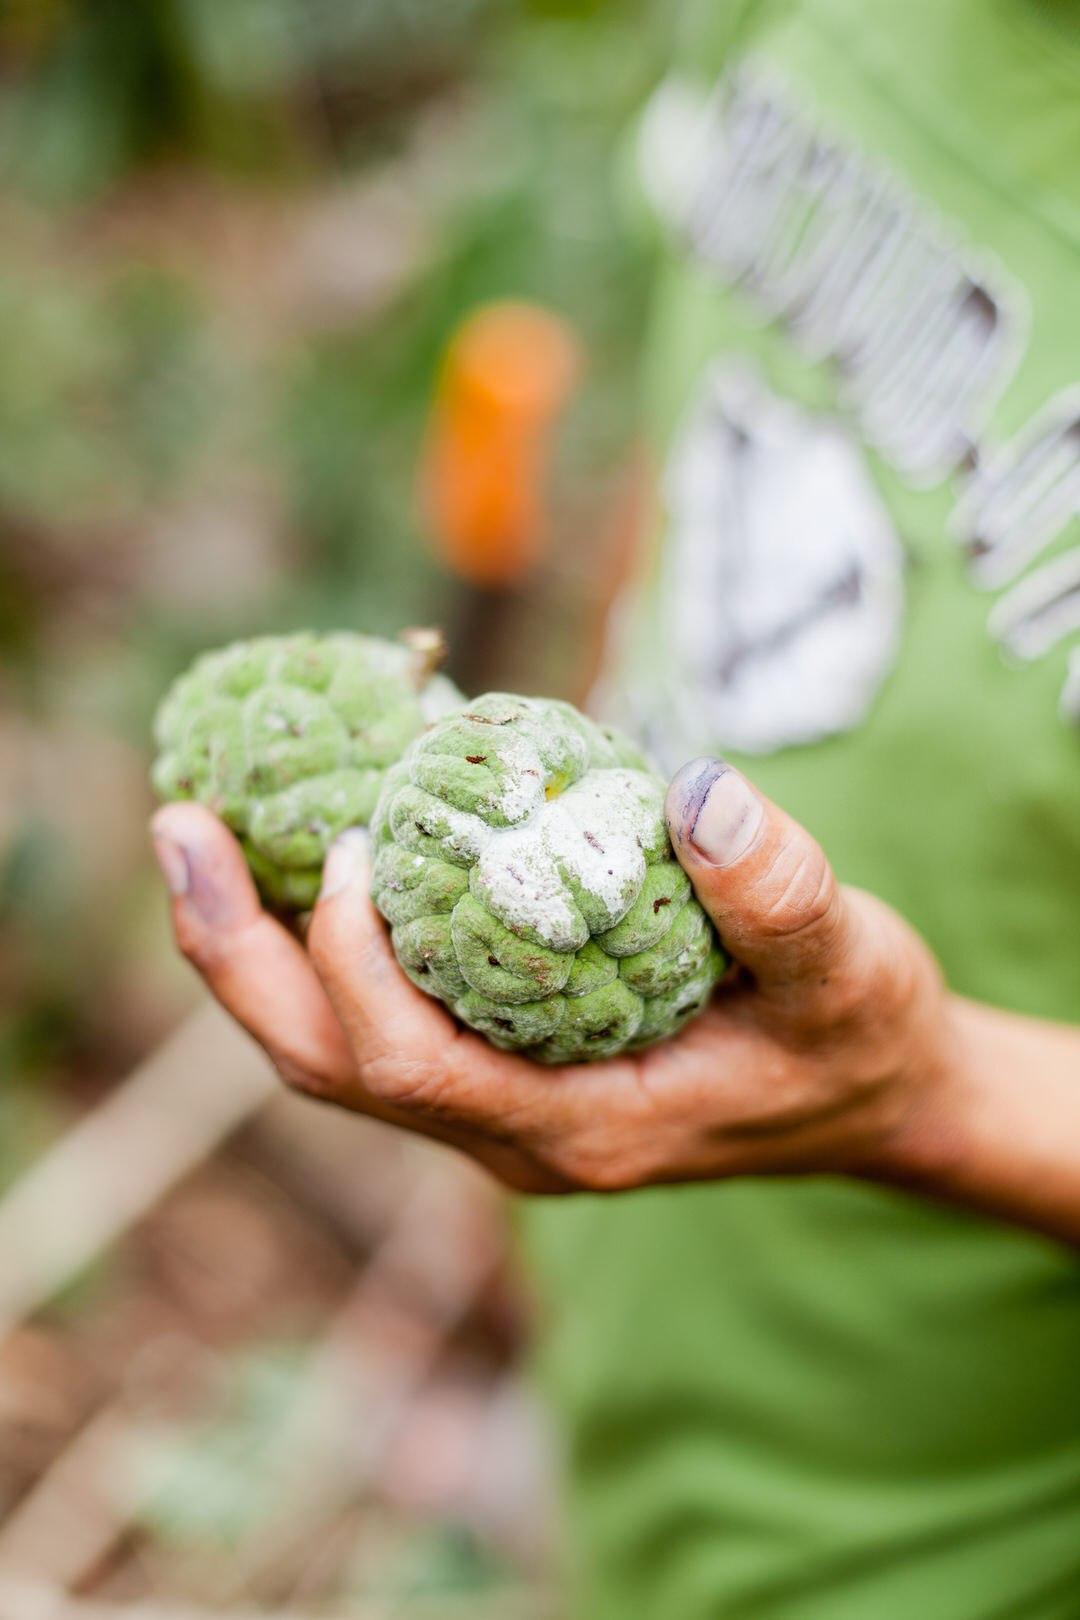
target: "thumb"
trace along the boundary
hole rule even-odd
[[[675,853],[731,954],[754,974],[761,990],[804,994],[848,958],[856,922],[819,844],[793,819],[757,792],[741,773],[719,759],[699,758],[682,767],[668,789],[665,813]]]

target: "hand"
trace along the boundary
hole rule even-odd
[[[238,845],[211,813],[194,804],[169,804],[154,819],[155,844],[173,895],[177,942],[225,1007],[257,1038],[288,1082],[311,1094],[450,1142],[479,1160],[509,1185],[526,1191],[617,1190],[658,1182],[772,1173],[842,1172],[887,1177],[906,1169],[912,1146],[934,1136],[951,1070],[948,1001],[929,951],[893,911],[864,893],[838,887],[822,852],[806,832],[720,761],[698,760],[681,770],[669,790],[666,812],[676,853],[736,962],[706,1013],[673,1040],[637,1056],[551,1070],[494,1049],[411,985],[393,959],[386,930],[371,904],[365,834],[349,831],[333,846],[305,946],[261,908]]]

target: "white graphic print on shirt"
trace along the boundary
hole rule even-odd
[[[678,737],[670,738],[671,720],[651,742],[655,751],[666,741],[683,757],[695,738],[718,737],[728,746],[758,753],[855,725],[896,655],[901,624],[903,552],[856,443],[836,420],[807,413],[771,393],[750,366],[720,363],[709,371],[671,455],[663,489],[671,526],[661,582],[663,616],[672,664]]]
[[[803,444],[833,444],[833,476],[844,481],[836,524],[808,503],[823,490],[798,473],[803,493],[781,500],[748,491],[748,475],[769,460],[769,451],[731,453],[731,428],[717,423],[731,402],[713,365],[684,422],[665,484],[671,523],[665,599],[679,698],[725,724],[711,734],[741,748],[762,750],[843,730],[859,720],[888,666],[887,658],[853,660],[847,697],[813,665],[809,649],[824,623],[856,644],[875,623],[892,658],[900,609],[900,582],[876,506],[863,549],[862,590],[843,603],[820,593],[852,568],[851,514],[873,504],[854,432],[840,455],[843,417],[914,487],[933,487],[952,474],[960,492],[952,524],[980,587],[1001,592],[988,627],[1015,659],[1037,658],[1080,629],[1080,545],[1030,569],[1080,510],[1080,389],[1065,389],[1011,444],[991,444],[987,424],[1027,342],[1027,302],[1023,291],[989,255],[977,255],[950,225],[909,194],[896,178],[849,145],[830,138],[775,76],[745,62],[708,97],[679,81],[660,88],[643,121],[640,154],[645,189],[671,232],[726,285],[740,284],[764,318],[779,321],[809,358],[834,363],[842,415],[831,424],[804,415]],[[769,530],[771,588],[783,592],[776,616],[789,627],[785,633],[758,610],[747,548],[766,532],[753,513],[772,499],[771,521],[787,521],[786,539]],[[679,561],[690,566],[696,589],[736,586],[732,597],[678,604],[673,571]],[[1080,645],[1062,696],[1062,712],[1080,722]],[[775,440],[777,401],[765,407],[759,392],[754,413]],[[711,548],[725,554],[709,566],[688,560]],[[740,432],[754,436],[744,392]],[[715,522],[694,506],[705,489]],[[797,689],[810,675],[817,695]],[[822,558],[829,543],[836,549],[830,566]],[[817,562],[799,562],[808,546]],[[797,580],[808,594],[794,601]]]

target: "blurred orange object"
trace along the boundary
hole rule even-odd
[[[448,344],[438,384],[422,472],[421,492],[425,517],[442,558],[466,582],[489,589],[507,588],[521,580],[542,554],[546,524],[544,484],[552,429],[562,406],[567,401],[580,370],[580,346],[566,322],[540,307],[510,302],[488,305],[469,317],[457,330]]]

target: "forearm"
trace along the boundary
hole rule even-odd
[[[954,996],[949,1005],[950,1044],[937,1102],[900,1131],[888,1178],[917,1191],[1031,1228],[1071,1244],[1080,1245],[1080,1029],[1010,1014]]]

